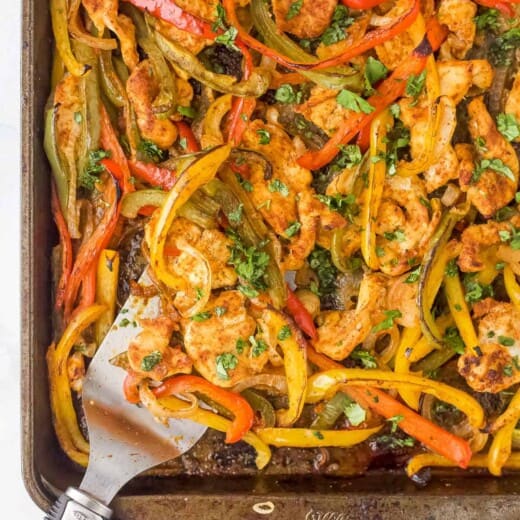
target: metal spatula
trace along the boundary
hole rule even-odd
[[[159,297],[143,299],[134,296],[130,296],[89,366],[83,386],[82,400],[88,427],[90,442],[90,454],[88,468],[78,489],[70,487],[57,499],[48,514],[46,520],[102,520],[111,518],[112,512],[108,505],[122,486],[139,473],[188,451],[204,434],[206,427],[187,420],[171,420],[168,428],[157,422],[147,410],[126,402],[123,393],[124,370],[110,364],[110,359],[127,349],[130,342],[142,330],[138,323],[138,318],[153,318],[159,316],[160,304]],[[145,270],[139,281],[143,287],[152,283]]]

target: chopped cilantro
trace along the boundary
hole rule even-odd
[[[241,202],[234,210],[230,211],[227,215],[228,220],[232,223],[234,224],[238,224],[241,222],[242,218],[243,209],[243,205]]]
[[[515,176],[509,166],[508,166],[500,159],[492,158],[494,159],[482,159],[479,164],[477,164],[471,178],[471,182],[474,183],[478,182],[482,174],[486,170],[492,170],[501,175],[515,182],[516,182]]]
[[[410,272],[404,282],[409,284],[417,282],[419,280],[421,271],[421,266],[418,266],[418,267]]]
[[[316,195],[316,198],[329,207],[330,209],[339,213],[345,217],[353,224],[354,219],[359,213],[360,209],[356,201],[355,195],[351,194],[344,195],[338,194],[333,195]]]
[[[292,237],[298,233],[301,227],[301,223],[297,221],[294,221],[286,228],[284,232],[287,237]]]
[[[324,438],[323,434],[319,431],[313,431],[313,435],[318,439],[321,440],[325,439]]]
[[[456,261],[456,259],[451,259],[447,264],[445,270],[445,275],[449,277],[454,277],[458,275],[458,267]]]
[[[191,118],[195,118],[197,114],[195,110],[195,109],[190,106],[178,106],[177,109],[178,113],[186,117]]]
[[[344,5],[337,5],[334,11],[331,24],[323,33],[320,38],[321,41],[324,45],[329,46],[346,38],[345,29],[354,23],[354,18],[349,16],[349,11]]]
[[[496,221],[501,222],[508,220],[514,215],[515,211],[514,209],[508,206],[504,206],[506,207],[501,208],[496,212],[495,217],[494,217]]]
[[[494,294],[493,288],[491,285],[483,284],[477,281],[474,273],[467,273],[464,277],[463,282],[465,290],[465,301],[469,303],[475,303],[487,297],[492,297]]]
[[[520,123],[513,114],[506,114],[502,113],[497,115],[497,127],[499,131],[508,141],[512,141],[520,137]]]
[[[279,331],[277,336],[278,340],[282,341],[288,339],[292,334],[290,327],[288,325],[284,325]]]
[[[498,17],[500,12],[496,9],[483,9],[480,15],[476,16],[475,19],[476,26],[479,31],[483,31],[488,30],[494,32],[498,30],[499,26]]]
[[[268,190],[272,193],[277,192],[281,194],[282,196],[287,197],[289,194],[289,190],[288,186],[278,179],[274,179],[268,183]]]
[[[400,422],[404,419],[404,416],[399,414],[391,417],[385,420],[391,424],[391,433],[395,433],[397,431],[397,427]]]
[[[464,354],[465,346],[463,341],[460,335],[457,327],[452,326],[446,328],[443,338],[444,342],[457,354]]]
[[[385,319],[375,326],[373,327],[372,332],[375,333],[392,328],[395,319],[402,317],[402,313],[397,309],[388,310],[384,311]]]
[[[207,320],[211,318],[212,316],[211,312],[207,311],[203,311],[196,314],[191,317],[192,321],[198,322],[202,322]]]
[[[244,190],[249,193],[253,191],[253,187],[252,183],[248,180],[243,178],[240,174],[237,173],[236,176],[237,180]]]
[[[152,140],[144,139],[139,142],[138,147],[138,151],[141,158],[143,160],[146,162],[158,163],[165,160],[168,156],[167,152],[158,147]]]
[[[257,130],[257,134],[259,137],[259,144],[265,145],[270,143],[271,137],[270,132],[265,129],[259,129]]]
[[[285,20],[289,21],[291,20],[299,14],[302,8],[303,4],[303,0],[294,0],[290,5],[288,10],[285,16]]]
[[[339,92],[336,98],[337,103],[344,108],[355,112],[369,114],[374,111],[374,107],[373,107],[364,99],[360,96],[348,90],[344,89]]]
[[[224,8],[221,3],[217,3],[216,8],[215,16],[215,20],[211,27],[213,32],[217,32],[220,29],[224,31],[227,30],[227,24],[226,13]]]
[[[302,99],[302,92],[296,91],[292,85],[288,84],[283,84],[276,90],[275,95],[275,100],[280,103],[287,104],[291,104],[300,103]]]
[[[501,241],[509,243],[509,246],[514,250],[520,250],[520,228],[518,229],[511,225],[510,230],[503,230],[499,231],[499,236]]]
[[[248,346],[248,344],[246,340],[242,338],[238,338],[236,341],[236,345],[235,346],[237,353],[242,354],[247,346]]]
[[[406,240],[406,236],[404,232],[399,229],[397,229],[393,232],[384,232],[384,237],[389,241],[393,241],[402,242]]]
[[[161,362],[162,358],[162,355],[160,351],[154,351],[149,354],[143,357],[141,361],[140,367],[142,371],[148,372],[152,370],[157,364]]]
[[[318,290],[321,295],[331,294],[336,290],[336,279],[338,275],[338,271],[332,261],[330,251],[317,245],[316,247],[311,253],[308,258],[309,265],[318,278]]]
[[[197,287],[196,290],[196,298],[198,302],[204,295],[204,291],[199,287]]]
[[[513,51],[520,46],[520,28],[513,28],[503,33],[495,39],[489,48],[489,57],[492,64],[497,67],[506,67],[512,64],[513,58]]]
[[[408,447],[413,447],[416,441],[411,437],[408,436],[404,438],[399,438],[389,435],[382,435],[374,439],[375,442],[383,444],[390,449],[394,449]]]
[[[482,153],[488,151],[486,145],[486,141],[484,137],[480,136],[479,136],[474,140],[475,146],[480,153]]]
[[[359,361],[363,367],[368,369],[373,368],[377,368],[377,363],[375,357],[371,353],[364,349],[360,347],[356,347],[349,356],[351,360]]]
[[[513,374],[513,366],[510,364],[508,364],[503,367],[503,374],[508,377],[512,376]]]
[[[236,368],[238,364],[238,360],[234,354],[230,353],[225,353],[217,356],[216,359],[216,372],[219,379],[224,380],[229,380],[230,378],[227,370],[232,370]]]
[[[256,339],[253,335],[248,338],[252,348],[251,352],[253,357],[259,357],[264,351],[268,350],[268,346],[264,340],[260,339]]]
[[[215,42],[225,45],[227,47],[236,51],[240,51],[236,45],[235,40],[238,34],[238,30],[234,27],[229,27],[225,32],[219,35],[215,38]]]
[[[102,149],[89,152],[87,164],[84,170],[79,177],[79,185],[89,190],[93,190],[96,182],[98,182],[100,174],[105,171],[105,167],[99,162],[103,159],[110,157],[110,152]]]
[[[499,344],[500,344],[507,347],[513,346],[515,343],[515,342],[514,338],[506,336],[499,335],[497,339],[498,339]]]
[[[422,92],[425,85],[426,79],[426,69],[418,75],[411,75],[407,80],[405,92],[407,96],[412,97],[416,100]]]
[[[364,73],[365,79],[365,90],[369,93],[373,93],[373,85],[379,81],[387,76],[388,70],[386,66],[378,60],[370,56],[369,56],[366,62],[365,67]]]
[[[223,306],[218,306],[214,309],[216,317],[220,317],[222,316],[227,312],[227,308]]]

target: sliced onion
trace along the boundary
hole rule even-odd
[[[174,411],[159,404],[158,400],[150,388],[148,384],[144,383],[139,386],[139,396],[142,403],[158,421],[166,425],[167,425],[169,419],[173,419],[190,418],[198,408],[198,400],[196,396],[192,394],[182,394],[182,397],[188,401],[186,408]]]
[[[461,192],[459,187],[452,183],[448,183],[445,192],[441,198],[441,202],[444,206],[449,207],[453,206],[457,201],[459,197]]]
[[[235,392],[239,393],[248,388],[257,387],[263,387],[269,390],[275,389],[278,394],[287,394],[287,384],[285,376],[276,374],[258,374],[246,378],[242,380],[231,389]]]

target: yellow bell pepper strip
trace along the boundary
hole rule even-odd
[[[453,463],[444,457],[433,453],[418,454],[409,460],[406,469],[407,476],[411,477],[425,467],[453,467]],[[479,453],[474,455],[469,462],[468,467],[473,468],[488,468],[488,453]],[[520,452],[512,452],[503,467],[506,468],[516,470],[520,469]]]
[[[419,325],[406,328],[403,333],[395,356],[394,367],[394,372],[400,374],[406,374],[410,372],[410,355],[414,349],[421,335],[421,329]],[[416,392],[410,392],[403,389],[399,393],[404,402],[411,408],[414,410],[418,410],[419,406],[420,393]]]
[[[348,447],[360,444],[379,431],[382,427],[354,430],[315,430],[308,428],[265,428],[257,429],[256,433],[261,440],[267,444],[279,447],[297,447],[301,448],[324,447]]]
[[[380,159],[386,153],[387,147],[387,137],[388,131],[393,127],[393,118],[389,110],[386,110],[373,119],[370,132],[370,164],[368,178],[368,185],[365,192],[361,218],[361,251],[366,264],[373,270],[379,269],[379,261],[376,252],[376,242],[375,227],[380,204],[382,199],[386,173],[386,161]]]
[[[177,181],[169,193],[167,198],[162,207],[157,219],[152,228],[149,239],[150,259],[150,265],[157,279],[173,289],[179,290],[185,287],[186,281],[170,272],[167,267],[164,256],[164,247],[169,230],[179,210],[192,195],[198,189],[213,178],[221,165],[228,158],[231,148],[228,144],[210,151],[190,165],[187,169],[180,174]]]
[[[251,16],[255,28],[262,37],[265,44],[273,51],[279,52],[291,59],[304,63],[314,63],[318,61],[316,57],[308,54],[297,44],[287,36],[279,31],[271,16],[267,3],[262,0],[252,0],[251,5]],[[364,87],[364,79],[362,73],[348,66],[343,66],[319,71],[300,71],[298,83],[302,83],[307,79],[325,88],[336,89],[344,88],[360,93]],[[284,78],[291,79],[291,74],[283,74]],[[277,88],[272,83],[270,88]]]
[[[369,408],[386,419],[397,416],[404,417],[399,423],[399,428],[435,452],[443,455],[461,467],[466,467],[471,455],[471,449],[468,442],[443,429],[434,423],[410,409],[383,391],[376,388],[360,388],[353,386],[343,386],[342,391],[365,408]],[[309,361],[323,370],[342,369],[341,365],[318,353],[314,349],[309,347],[307,352]]]
[[[231,421],[212,412],[198,407],[193,412],[190,416],[190,420],[209,427],[218,431],[225,432],[229,431],[232,423]],[[256,451],[257,455],[255,461],[257,468],[262,469],[267,465],[271,457],[271,452],[269,448],[255,433],[249,431],[243,436],[242,440],[253,447]],[[178,411],[187,406],[186,402],[172,396],[159,399],[159,404],[164,407],[173,411]]]
[[[95,335],[97,344],[100,345],[106,334],[112,325],[115,317],[115,312],[117,297],[117,291],[120,259],[117,251],[105,249],[100,254],[97,266],[96,281],[96,302],[105,307],[105,311],[98,319],[95,324]]]
[[[464,291],[458,273],[453,276],[444,275],[444,287],[446,296],[451,314],[465,345],[466,351],[476,356],[477,355],[476,348],[479,344],[479,342],[470,314],[467,304],[466,304]]]
[[[511,302],[516,308],[520,310],[520,284],[517,282],[515,273],[513,271],[510,266],[506,264],[503,273],[505,288]]]
[[[348,369],[344,368],[325,371],[312,375],[308,381],[306,402],[315,403],[336,392],[339,385],[362,387],[373,387],[387,389],[407,389],[420,391],[432,395],[441,400],[453,405],[466,414],[469,422],[476,428],[481,428],[484,423],[484,413],[480,404],[468,394],[462,391],[441,382],[408,374],[403,375],[375,369],[368,370],[364,369]]]
[[[307,346],[302,334],[298,328],[294,326],[291,321],[275,310],[267,309],[262,315],[263,319],[271,333],[271,337],[275,338],[283,353],[285,372],[287,382],[289,407],[285,410],[281,410],[277,411],[277,422],[279,426],[286,427],[291,426],[300,416],[304,406],[307,387],[307,360],[306,356]]]
[[[155,189],[143,189],[125,195],[122,200],[121,207],[121,214],[127,218],[136,218],[143,207],[151,206],[155,208],[160,207],[163,205],[168,196],[167,192],[162,191]]]
[[[154,395],[159,399],[173,394],[192,393],[200,392],[201,394],[206,395],[232,413],[234,417],[226,431],[226,443],[235,443],[242,439],[246,433],[250,430],[253,424],[254,416],[253,410],[249,404],[241,395],[214,385],[201,377],[190,375],[181,375],[168,378],[163,381],[161,385],[153,390]]]
[[[202,133],[200,141],[201,146],[203,149],[224,144],[224,137],[222,134],[221,127],[222,121],[226,113],[230,111],[232,106],[232,98],[231,94],[226,94],[219,97],[209,106],[202,122]]]
[[[438,228],[431,240],[431,246],[423,258],[419,281],[417,301],[419,308],[420,321],[422,332],[426,338],[438,347],[442,347],[442,338],[431,312],[434,301],[441,285],[446,265],[455,253],[451,248],[447,248],[446,245],[451,236],[454,226],[460,218],[459,214],[454,211],[449,211],[442,218]]]
[[[271,78],[270,72],[265,69],[257,69],[253,70],[249,78],[238,82],[235,77],[224,74],[220,74],[209,71],[198,59],[197,57],[180,45],[162,36],[158,31],[154,33],[156,43],[167,59],[173,62],[181,69],[192,77],[204,84],[220,92],[232,94],[236,96],[242,96],[258,98],[268,90]]]
[[[517,423],[520,419],[520,390],[517,390],[506,410],[495,420],[491,426],[490,431],[495,434],[488,453],[488,469],[490,473],[496,476],[500,476],[504,465],[510,456],[512,448],[513,434]]]
[[[67,361],[71,351],[82,332],[105,312],[105,307],[100,305],[94,305],[78,312],[66,328],[58,344],[52,344],[49,348],[46,356],[49,374],[50,397],[53,420],[58,439],[63,449],[68,456],[80,464],[86,466],[88,462],[89,444],[84,438],[79,427],[75,409],[73,404],[67,369]]]
[[[80,77],[87,73],[91,68],[89,65],[80,63],[73,54],[71,47],[71,42],[69,37],[68,24],[68,9],[67,0],[50,0],[50,7],[52,27],[57,49],[66,68],[73,76]]]

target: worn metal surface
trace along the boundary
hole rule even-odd
[[[172,518],[216,520],[260,519],[352,520],[357,519],[378,520],[408,518],[435,520],[461,519],[470,520],[483,518],[501,520],[520,519],[520,475],[494,479],[484,476],[443,473],[436,476],[428,487],[420,489],[399,473],[379,473],[353,479],[331,479],[311,476],[305,480],[256,478],[137,478],[125,487],[121,495],[114,503],[117,519],[122,520],[164,520]],[[42,148],[43,132],[43,109],[48,92],[52,45],[47,0],[25,0],[23,11],[23,88],[22,99],[23,131],[22,168],[22,217],[23,221],[22,254],[22,404],[23,479],[33,500],[43,509],[47,509],[57,494],[70,485],[78,485],[83,474],[61,452],[54,435],[49,407],[45,352],[51,337],[50,282],[50,251],[57,238],[52,223],[49,201],[49,172]],[[272,502],[264,506],[269,510],[274,506],[272,513],[262,516],[252,508],[261,502]]]

